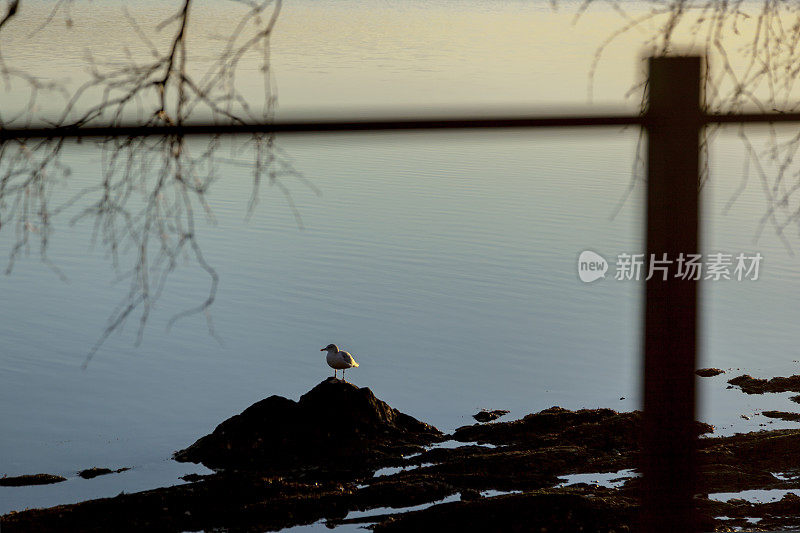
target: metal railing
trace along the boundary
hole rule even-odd
[[[450,130],[637,126],[647,129],[647,147],[646,257],[699,253],[699,145],[701,131],[707,124],[800,122],[800,113],[772,114],[707,114],[701,107],[701,57],[657,57],[649,59],[648,106],[644,115],[430,118],[343,121],[319,121],[224,125],[196,124],[144,127],[138,126],[0,129],[0,140],[37,138],[188,135],[273,133],[288,134],[425,130]],[[695,374],[698,333],[697,281],[671,278],[663,281],[653,277],[645,283],[646,301],[643,320],[644,416],[642,448],[642,499],[641,530],[651,532],[697,531],[693,517],[696,481]]]

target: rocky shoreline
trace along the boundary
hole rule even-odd
[[[493,422],[460,427],[450,436],[389,406],[367,389],[331,378],[320,383],[296,402],[274,395],[221,423],[213,432],[174,454],[176,460],[201,463],[214,470],[212,475],[187,477],[188,484],[62,506],[11,513],[0,517],[2,531],[91,531],[273,530],[323,521],[328,525],[361,524],[377,531],[399,531],[435,527],[490,531],[538,530],[555,531],[632,531],[636,529],[638,478],[636,474],[641,413],[600,409],[570,410],[554,407],[511,422]],[[800,496],[800,471],[795,462],[800,453],[800,430],[788,429],[713,437],[713,427],[698,422],[700,474],[697,502],[698,520],[705,531],[800,529]],[[760,504],[734,498],[722,501],[713,494],[757,489],[784,491],[780,500]],[[737,386],[781,390],[800,381],[797,376],[754,383],[748,375],[728,381]],[[591,482],[565,483],[564,477],[584,473],[608,473],[614,480],[613,487]]]

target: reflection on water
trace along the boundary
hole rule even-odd
[[[50,255],[69,279],[64,284],[34,256],[19,261],[13,275],[0,278],[0,376],[0,426],[0,474],[53,473],[70,477],[83,468],[133,466],[130,472],[86,481],[86,497],[178,482],[179,473],[167,458],[226,418],[271,393],[297,398],[330,373],[318,348],[330,342],[356,354],[361,365],[347,377],[395,407],[446,430],[472,422],[470,415],[480,408],[505,408],[515,417],[552,406],[637,408],[640,286],[608,279],[585,285],[577,277],[576,262],[581,250],[594,250],[609,259],[622,252],[642,251],[642,187],[637,186],[615,219],[610,217],[626,192],[636,144],[635,130],[576,131],[292,137],[278,139],[281,147],[322,195],[295,181],[287,182],[306,229],[299,229],[282,192],[266,186],[250,221],[243,220],[252,184],[249,170],[246,149],[226,153],[209,200],[216,222],[202,221],[197,232],[207,260],[219,271],[221,282],[212,313],[221,344],[208,335],[203,315],[186,319],[165,333],[168,318],[203,299],[209,278],[191,262],[181,263],[151,317],[141,346],[134,349],[135,323],[111,338],[85,372],[79,367],[125,290],[100,246],[91,246],[92,225],[68,223],[71,213],[66,211],[53,236]],[[321,106],[465,103],[585,102],[585,69],[597,38],[593,32],[565,43],[552,35],[570,25],[544,24],[541,6],[509,1],[368,4],[301,2],[287,7],[273,51],[279,90],[288,113]],[[794,373],[796,262],[769,232],[755,245],[752,238],[764,206],[757,182],[750,184],[728,215],[722,209],[737,187],[742,162],[736,139],[721,138],[712,149],[712,181],[704,191],[705,247],[716,252],[760,252],[765,257],[760,281],[704,284],[706,327],[704,364],[756,374]],[[55,203],[98,178],[98,154],[86,145],[71,145],[65,153],[73,178],[53,193]],[[721,376],[708,391],[705,417],[721,426],[738,421],[739,409],[770,399],[729,398]],[[0,497],[0,511],[70,500],[71,482]],[[621,94],[635,78],[634,49],[608,67],[615,84],[599,85],[601,94]],[[6,250],[12,235],[0,231],[0,248]]]

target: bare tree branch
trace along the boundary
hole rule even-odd
[[[214,135],[200,151],[180,135],[160,138],[108,138],[93,143],[100,149],[102,173],[100,184],[82,189],[62,205],[50,206],[50,189],[69,178],[70,170],[60,159],[66,142],[62,138],[34,142],[15,140],[0,143],[0,230],[8,227],[15,233],[6,271],[10,273],[21,254],[29,254],[34,243],[41,259],[63,277],[47,256],[53,218],[75,205],[87,205],[69,220],[70,224],[92,223],[92,244],[102,246],[129,287],[84,362],[84,368],[113,332],[120,330],[130,317],[137,316],[137,342],[141,342],[155,303],[182,259],[198,265],[208,278],[208,292],[198,305],[175,315],[167,325],[168,330],[179,320],[198,314],[204,314],[210,335],[216,336],[210,314],[220,277],[204,256],[194,220],[198,212],[213,222],[213,214],[205,196],[217,178],[215,158],[222,139]],[[171,36],[155,41],[125,5],[120,12],[147,52],[144,58],[127,52],[125,62],[100,60],[87,54],[88,80],[71,90],[59,83],[43,82],[33,74],[7,65],[0,32],[0,76],[7,86],[14,80],[24,82],[31,94],[26,112],[5,118],[0,109],[0,128],[35,121],[31,111],[43,94],[62,97],[65,104],[57,117],[47,122],[54,126],[118,125],[135,115],[142,125],[181,124],[195,117],[220,123],[241,123],[272,120],[276,99],[269,66],[270,41],[281,7],[281,0],[230,0],[241,11],[224,39],[219,54],[208,64],[191,60],[187,39],[196,30],[192,23],[196,0],[180,0],[178,7],[154,28]],[[253,156],[253,195],[246,210],[248,216],[257,205],[260,183],[274,185],[286,199],[301,228],[302,222],[284,178],[293,177],[310,186],[275,146],[273,135],[257,134],[250,138]],[[265,91],[263,103],[257,107],[240,92],[237,76],[243,61],[259,60]],[[59,0],[35,32],[41,31],[62,16],[71,29],[73,0]],[[18,12],[20,2],[10,1],[0,29]]]
[[[754,108],[761,112],[774,111],[795,112],[800,105],[796,82],[800,69],[800,2],[765,0],[747,3],[743,0],[653,0],[647,10],[632,13],[621,0],[606,0],[603,5],[610,5],[621,17],[621,25],[599,44],[590,68],[588,88],[591,99],[598,67],[609,46],[634,30],[643,30],[643,45],[655,54],[668,54],[674,52],[677,41],[681,50],[691,50],[708,54],[706,63],[705,88],[706,107],[713,112],[738,112]],[[766,225],[770,226],[789,252],[793,249],[783,230],[790,224],[797,224],[800,230],[800,167],[795,156],[800,145],[800,134],[793,134],[785,141],[779,140],[785,136],[772,125],[762,148],[757,148],[743,126],[738,133],[744,147],[746,159],[742,180],[724,210],[729,211],[748,184],[750,176],[758,176],[766,204],[766,211],[756,231],[757,239]],[[721,126],[706,127],[702,141],[704,157],[700,188],[708,178],[708,161],[706,148],[720,130]],[[645,178],[639,151],[632,180],[625,192],[626,199],[634,184]],[[588,8],[598,0],[586,0],[577,10],[576,21],[587,15]],[[639,94],[644,104],[645,92],[636,87],[629,94]],[[656,31],[644,25],[656,24]]]

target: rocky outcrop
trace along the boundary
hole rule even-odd
[[[780,376],[768,379],[755,378],[749,375],[743,374],[728,381],[729,384],[740,387],[743,392],[749,394],[777,393],[778,392],[800,392],[800,375],[795,375],[787,377]]]
[[[630,449],[638,444],[641,416],[639,412],[619,413],[610,409],[587,409],[573,411],[557,407],[552,407],[537,413],[529,414],[520,420],[487,424],[475,424],[458,428],[455,432],[453,439],[464,442],[492,443],[496,445],[514,443],[523,444],[527,447],[538,447],[550,445],[554,442],[584,445],[594,441],[603,440],[598,446],[621,449]]]
[[[491,410],[483,409],[476,414],[472,417],[479,422],[483,423],[493,421],[498,419],[504,416],[510,412],[507,410]]]
[[[209,475],[184,477],[188,484],[52,508],[27,510],[0,516],[0,527],[5,531],[162,531],[211,530],[262,531],[322,522],[331,527],[369,525],[377,531],[442,530],[519,531],[635,531],[641,480],[636,474],[642,418],[641,412],[620,413],[609,409],[568,410],[556,406],[514,421],[460,427],[452,437],[466,444],[422,447],[446,438],[434,428],[397,411],[375,397],[370,390],[331,379],[316,386],[297,402],[273,395],[221,424],[214,432],[176,454],[179,459],[201,462],[219,471]],[[763,504],[734,499],[725,502],[707,497],[713,493],[758,489],[779,489],[800,493],[800,475],[795,467],[800,450],[800,430],[778,430],[698,439],[698,482],[696,504],[700,529],[707,531],[749,527],[754,516],[769,530],[800,527],[797,496],[788,493],[782,500]],[[697,434],[709,433],[713,427],[697,422]],[[593,474],[573,479],[569,474]],[[394,467],[375,472],[383,464]]]
[[[307,472],[356,475],[392,463],[403,456],[421,451],[423,445],[444,440],[439,430],[397,410],[377,398],[369,388],[359,388],[347,382],[329,378],[301,397],[298,402],[278,396],[266,398],[220,424],[212,433],[200,439],[189,447],[174,454],[177,461],[201,463],[212,469],[254,469],[284,473],[299,470]]]
[[[762,415],[769,418],[778,419],[786,421],[800,422],[800,413],[793,412],[789,412],[773,410],[768,410],[766,411],[762,411]]]
[[[695,370],[695,374],[700,377],[713,377],[725,373],[725,371],[721,369],[715,368],[705,368],[701,369]]]
[[[108,468],[100,467],[93,467],[78,472],[79,476],[85,479],[92,479],[99,476],[106,475],[114,473],[120,473],[131,469],[128,467],[124,467],[119,469],[113,470]]]
[[[21,486],[38,485],[58,483],[66,480],[64,476],[40,473],[42,474],[25,475],[10,477],[4,477],[0,478],[0,486],[14,487]]]
[[[374,531],[381,532],[427,530],[432,531],[478,531],[495,532],[518,531],[539,531],[572,533],[577,531],[610,532],[630,531],[637,510],[633,498],[610,494],[595,494],[590,497],[582,494],[563,491],[535,491],[529,493],[508,495],[465,502],[447,503],[393,517],[376,525]]]

